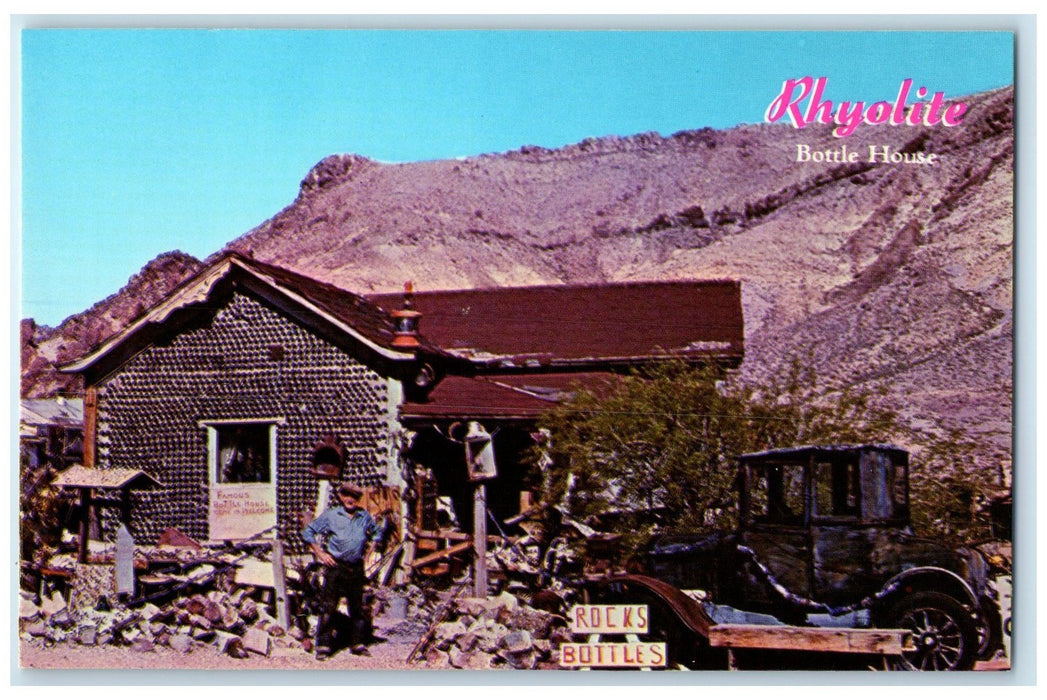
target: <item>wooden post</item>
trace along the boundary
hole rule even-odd
[[[412,536],[404,542],[404,550],[401,565],[397,570],[394,579],[395,585],[406,585],[409,579],[409,573],[413,567],[413,563],[415,559],[415,541]]]
[[[276,613],[278,623],[285,632],[289,629],[290,619],[284,562],[284,546],[281,540],[277,539],[273,542],[272,550]]]
[[[83,424],[83,446],[82,451],[83,465],[90,468],[96,466],[97,409],[97,387],[89,386],[85,388]]]
[[[488,593],[486,561],[487,540],[486,529],[486,489],[482,481],[475,486],[474,499],[474,596],[480,598],[486,598]]]
[[[90,513],[92,506],[92,490],[89,488],[80,488],[80,521],[79,526],[78,563],[88,563],[88,549],[89,529]]]
[[[131,521],[131,489],[126,487],[121,490],[121,502],[120,506],[121,516],[120,515],[121,523],[129,528]]]

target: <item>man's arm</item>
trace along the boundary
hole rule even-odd
[[[318,536],[327,532],[327,526],[325,517],[325,513],[310,523],[303,529],[301,534],[304,541],[310,545],[310,548],[318,560],[325,566],[333,566],[335,562],[334,558],[324,550]]]
[[[319,542],[312,542],[310,545],[311,550],[319,561],[326,566],[332,566],[336,563],[334,558],[322,548]]]
[[[371,554],[376,551],[382,532],[378,526],[373,516],[368,513],[368,522],[365,531],[366,539],[364,553],[365,562]]]

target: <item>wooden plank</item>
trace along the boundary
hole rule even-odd
[[[470,541],[460,543],[424,556],[415,558],[411,563],[404,565],[413,569],[425,566],[429,564],[443,560],[461,552],[469,550],[473,545],[470,535]],[[515,543],[518,538],[514,537],[506,538],[496,535],[489,535],[486,540],[490,543]],[[420,546],[416,549],[422,549]]]
[[[413,563],[415,559],[415,551],[416,549],[414,540],[409,539],[404,542],[404,550],[401,565],[396,571],[395,580],[396,585],[406,585],[408,581],[408,574],[413,568]]]
[[[470,550],[473,546],[471,542],[464,542],[446,549],[415,559],[411,564],[411,568],[417,568],[449,558],[456,554]]]
[[[88,563],[89,559],[89,548],[88,543],[92,501],[92,489],[86,488],[79,488],[79,495],[80,515],[78,549],[78,556],[77,561],[80,563]]]
[[[406,543],[401,543],[386,557],[386,561],[378,568],[377,577],[379,585],[384,586],[388,585],[391,574],[398,569],[397,565],[398,559],[402,554]]]
[[[387,519],[393,526],[390,536],[393,545],[403,540],[403,533],[401,513],[402,506],[401,499],[400,487],[382,486],[364,488],[364,493],[360,502],[361,506],[370,512],[373,517],[377,520]]]
[[[90,468],[95,467],[96,459],[97,424],[97,405],[98,391],[95,385],[85,387],[84,401],[83,430],[82,448],[83,466]]]
[[[278,539],[273,542],[272,553],[273,560],[272,565],[275,592],[277,619],[278,623],[285,631],[289,629],[290,619],[284,561],[284,546],[282,541]]]
[[[714,625],[709,632],[709,646],[727,648],[796,650],[825,652],[899,655],[911,645],[911,634],[908,630],[888,629],[823,628],[803,627],[730,624]]]
[[[237,584],[270,588],[275,587],[276,583],[274,579],[275,564],[251,557],[238,562],[235,574],[235,580]]]
[[[437,531],[412,529],[411,533],[419,538],[430,539],[442,539],[458,541],[469,541],[473,538],[471,534],[452,530],[447,530]]]
[[[486,488],[482,481],[474,487],[474,540],[473,544],[474,552],[473,561],[474,595],[479,598],[485,598],[488,594],[487,557],[487,526]],[[466,446],[468,452],[470,445],[467,441]]]

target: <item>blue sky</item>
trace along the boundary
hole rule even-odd
[[[893,100],[902,78],[955,97],[1014,83],[1011,33],[673,32],[523,32],[139,30],[26,30],[21,33],[22,315],[52,326],[118,290],[132,274],[160,252],[178,249],[203,258],[292,203],[300,180],[317,161],[332,153],[355,153],[384,161],[428,160],[511,150],[527,144],[555,147],[595,136],[731,126],[760,121],[784,79],[808,75],[829,77],[828,99]]]

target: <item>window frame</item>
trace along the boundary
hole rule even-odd
[[[811,465],[811,519],[812,523],[854,523],[862,520],[863,493],[860,461],[857,457],[853,459],[833,455],[814,460]],[[835,495],[835,468],[842,467],[846,470],[843,482],[845,505],[842,512],[834,512],[831,502],[829,512],[823,513],[820,508],[821,500],[819,491],[823,467],[828,469],[827,482],[830,486],[830,503]]]
[[[219,451],[219,428],[234,427],[240,425],[269,425],[268,439],[269,457],[269,481],[241,482],[254,484],[275,485],[277,478],[276,468],[277,464],[277,428],[285,423],[285,419],[276,417],[242,419],[238,418],[224,419],[210,419],[198,421],[198,425],[207,430],[208,470],[208,480],[210,485],[227,484],[237,482],[225,482],[220,479]]]

